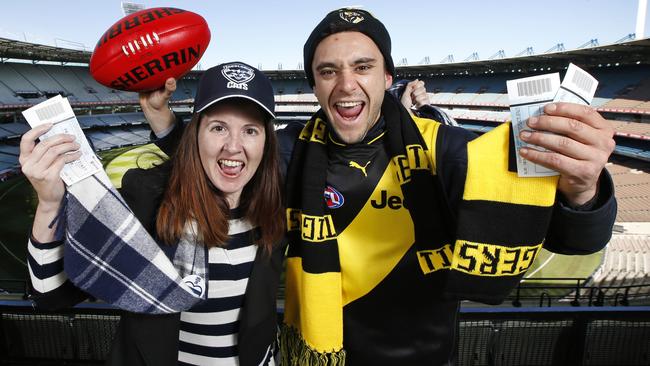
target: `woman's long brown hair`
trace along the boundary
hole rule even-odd
[[[196,221],[197,237],[206,247],[224,246],[228,238],[229,207],[223,193],[212,184],[204,171],[199,154],[198,143],[198,132],[201,119],[204,114],[210,113],[212,107],[206,111],[194,114],[190,123],[186,126],[175,154],[172,158],[172,168],[167,189],[157,215],[156,228],[159,239],[168,244],[175,244],[183,235],[186,223],[192,220]],[[241,195],[239,208],[246,219],[261,230],[257,243],[266,253],[270,253],[273,247],[281,238],[284,232],[284,211],[282,205],[282,186],[279,165],[278,145],[272,120],[262,121],[265,129],[265,144],[262,160],[254,176],[244,187]],[[231,103],[240,108],[259,108],[255,103],[241,99],[229,99],[219,103]],[[260,116],[267,117],[260,109]]]

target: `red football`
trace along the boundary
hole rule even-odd
[[[167,78],[172,77],[178,79],[190,71],[203,55],[210,41],[210,30],[204,18],[195,13],[175,8],[162,7],[142,10],[120,19],[105,32],[98,42],[91,57],[89,68],[94,79],[101,84],[114,89],[139,92],[157,89],[163,86]]]

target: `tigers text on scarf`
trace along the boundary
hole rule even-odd
[[[205,248],[183,243],[169,248],[169,258],[144,228],[110,182],[103,170],[67,188],[65,214],[65,229],[64,268],[68,277],[73,284],[96,298],[129,312],[160,314],[184,311],[205,298],[207,293],[206,286],[207,272]],[[185,270],[191,262],[191,273]]]
[[[493,302],[499,302],[519,280],[527,268],[508,268],[515,256],[529,256],[531,263],[542,244],[550,219],[556,191],[557,177],[533,178],[519,178],[508,169],[509,125],[505,124],[467,144],[468,166],[463,198],[459,206],[454,236],[440,234],[442,225],[432,225],[431,220],[447,213],[441,201],[442,192],[436,172],[435,146],[429,151],[415,122],[394,97],[386,94],[382,106],[382,114],[386,123],[386,146],[404,196],[404,200],[414,224],[415,246],[423,275],[444,276],[444,288],[434,289],[449,298]],[[336,230],[323,197],[327,178],[327,139],[329,127],[323,112],[319,111],[303,129],[295,146],[287,177],[287,221],[289,236],[285,314],[281,340],[282,363],[288,365],[344,365],[346,356],[343,346],[343,311],[341,271]],[[471,262],[469,254],[478,254],[486,259],[481,263]],[[444,237],[456,238],[445,242]]]

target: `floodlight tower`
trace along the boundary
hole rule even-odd
[[[640,39],[644,38],[645,25],[647,6],[647,0],[639,0],[638,2],[637,19],[636,24],[635,39]]]
[[[125,16],[136,12],[145,9],[145,5],[137,3],[122,1],[121,4],[122,9]]]

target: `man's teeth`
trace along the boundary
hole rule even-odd
[[[243,162],[240,161],[228,160],[223,159],[218,162],[221,164],[228,167],[237,167],[243,165]]]
[[[355,102],[338,102],[335,104],[339,107],[346,108],[350,108],[355,107],[362,104],[362,102],[357,101]]]

